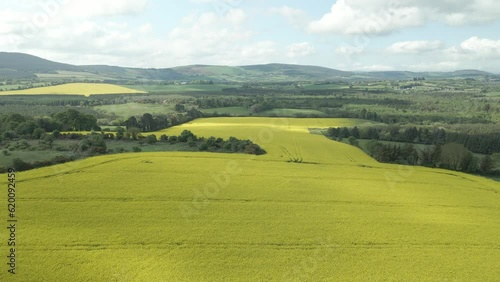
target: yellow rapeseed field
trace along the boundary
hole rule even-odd
[[[83,95],[87,96],[99,94],[124,94],[141,93],[145,93],[145,92],[124,87],[110,84],[96,83],[71,83],[54,86],[42,87],[26,89],[25,90],[7,91],[0,92],[0,95],[39,95],[43,94],[60,95]]]
[[[456,172],[425,168],[380,164],[356,148],[308,133],[308,128],[354,125],[363,121],[342,119],[216,118],[199,120],[156,133],[173,135],[187,129],[200,136],[234,137],[254,140],[269,153],[261,156],[235,154],[173,152],[108,155],[17,174],[18,259],[16,276],[7,272],[7,235],[3,232],[0,252],[4,255],[0,281],[453,281],[496,281],[500,275],[500,185],[490,180]],[[289,162],[290,158],[302,158],[302,163]],[[6,175],[0,182],[7,187]],[[6,194],[1,201],[7,206]]]

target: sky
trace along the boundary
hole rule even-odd
[[[407,70],[412,71],[451,71],[463,69],[475,69],[500,73],[500,0],[316,0],[312,1],[284,0],[180,0],[172,1],[144,0],[1,0],[0,5],[0,51],[29,53],[50,60],[79,65],[99,64],[129,67],[162,68],[196,64],[225,65],[242,65],[280,63],[315,65],[349,71]]]

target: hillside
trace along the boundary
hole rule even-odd
[[[10,74],[14,78],[29,78],[33,77],[35,73],[39,72],[44,73],[48,73],[58,71],[66,70],[73,71],[77,71],[79,68],[76,66],[54,62],[34,56],[22,53],[14,53],[0,52],[0,70],[2,70],[3,68],[3,72],[0,71],[0,77],[8,77]]]
[[[357,73],[371,79],[397,80],[405,80],[412,79],[418,77],[424,77],[428,79],[456,78],[476,78],[480,77],[491,76],[492,74],[483,71],[471,70],[459,70],[461,71],[447,72],[420,72],[398,71],[380,71],[364,73]]]
[[[471,70],[439,73],[424,72],[420,73],[400,71],[388,72],[347,72],[323,67],[280,64],[273,64],[242,66],[219,66],[197,65],[158,69],[127,68],[115,66],[97,65],[77,66],[54,62],[27,54],[0,52],[0,79],[30,79],[35,77],[44,78],[80,78],[108,80],[178,81],[207,80],[218,82],[275,82],[308,81],[351,80],[394,80],[411,79],[415,77],[440,78],[480,78],[493,75],[486,72]]]
[[[74,281],[206,281],[321,281],[325,280],[354,281],[493,281],[500,277],[500,246],[498,240],[500,236],[500,188],[497,183],[483,178],[444,170],[382,164],[375,161],[358,149],[308,132],[308,128],[357,125],[363,121],[342,119],[230,118],[214,118],[200,120],[155,133],[172,136],[188,128],[198,136],[251,138],[269,152],[263,156],[205,153],[141,153],[105,156],[19,173],[17,185],[20,192],[18,216],[22,227],[19,231],[19,273],[16,281],[63,281],[70,277]],[[290,156],[302,158],[302,163],[289,162]],[[0,272],[0,280],[5,281],[8,273]],[[7,186],[5,177],[0,184]]]

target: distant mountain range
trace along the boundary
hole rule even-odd
[[[499,77],[498,75],[476,70],[463,70],[452,72],[415,72],[401,71],[367,72],[350,72],[315,66],[280,64],[252,65],[248,66],[229,66],[195,65],[161,69],[145,68],[132,68],[102,65],[87,65],[79,66],[55,62],[31,55],[22,53],[14,53],[0,52],[0,79],[27,79],[39,77],[48,78],[67,78],[101,80],[111,81],[116,80],[152,80],[175,81],[211,80],[215,82],[268,82],[313,81],[354,80],[404,80],[422,77],[428,79],[451,78],[470,78]]]

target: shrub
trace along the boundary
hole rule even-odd
[[[193,140],[191,140],[186,143],[190,146],[188,147],[196,147],[197,145],[195,141]]]
[[[28,170],[33,168],[33,165],[29,163],[25,162],[22,160],[18,158],[16,158],[12,160],[12,164],[13,168],[17,171],[23,171]]]
[[[152,134],[150,136],[149,134],[146,138],[146,143],[149,144],[153,144],[157,143],[158,140],[157,139],[156,135]]]
[[[56,139],[58,139],[61,135],[60,131],[56,129],[57,130],[55,130],[52,132],[52,136]]]
[[[359,147],[359,143],[357,139],[353,136],[349,136],[348,140],[350,145],[352,145],[358,147]]]
[[[132,148],[133,152],[140,152],[143,150],[139,147],[135,146]]]
[[[168,139],[168,140],[170,144],[174,144],[177,143],[178,139],[177,136],[170,136]]]
[[[101,134],[91,134],[82,139],[79,144],[79,149],[77,149],[81,152],[86,152],[92,155],[97,154],[105,154],[107,150],[107,147],[104,138]]]

